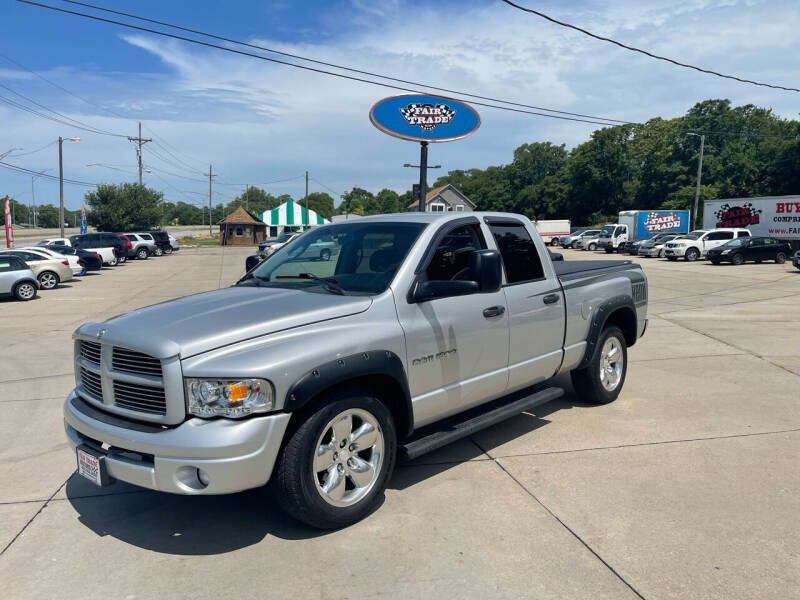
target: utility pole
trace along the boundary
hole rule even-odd
[[[308,171],[307,169],[305,172],[305,197],[306,219],[306,223],[304,229],[305,231],[310,223],[310,218],[308,210],[309,210],[308,201],[308,182],[309,178]]]
[[[212,167],[213,166],[209,165],[209,171],[208,175],[209,179],[209,194],[208,198],[209,206],[209,235],[213,235],[212,228],[211,218],[212,206],[212,180],[215,175],[212,172]]]
[[[35,206],[34,182],[34,176],[31,176],[31,184],[32,198],[31,218],[28,218],[35,230],[36,225]]]
[[[694,209],[692,215],[692,230],[696,229],[696,223],[699,205],[699,198],[701,182],[704,145],[705,134],[699,135],[701,141],[700,150],[697,173],[696,190],[694,204]],[[698,136],[698,134],[690,133],[686,135]]]
[[[137,153],[138,169],[138,181],[139,185],[142,185],[142,174],[143,170],[142,151],[142,145],[145,143],[153,141],[149,138],[142,138],[141,131],[141,122],[138,123],[138,137],[128,137],[127,140],[138,143],[136,149]]]
[[[63,167],[62,150],[63,138],[59,135],[58,142],[58,157],[59,179],[59,217],[60,237],[64,239],[64,209],[63,186]]]

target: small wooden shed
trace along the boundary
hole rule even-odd
[[[240,206],[226,217],[218,223],[220,228],[220,245],[255,245],[264,240],[266,236],[266,224]]]

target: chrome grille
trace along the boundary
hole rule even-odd
[[[83,386],[84,390],[96,399],[102,402],[103,398],[101,379],[101,376],[81,366],[80,371],[81,383]]]
[[[146,354],[118,347],[114,347],[112,357],[112,368],[117,371],[158,377],[162,377],[162,368],[160,360]]]
[[[115,380],[113,383],[114,395],[114,403],[117,407],[153,414],[162,415],[166,415],[166,401],[165,392],[163,388],[128,383]]]
[[[80,353],[83,358],[89,362],[98,366],[101,364],[101,346],[99,343],[87,341],[81,341],[80,346]]]

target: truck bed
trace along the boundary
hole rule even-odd
[[[569,261],[554,261],[553,266],[556,274],[561,280],[570,279],[590,274],[594,271],[623,270],[633,263],[629,260],[571,260]]]

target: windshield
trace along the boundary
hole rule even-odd
[[[268,258],[242,280],[239,285],[291,287],[310,291],[359,294],[379,294],[387,288],[406,255],[426,224],[420,223],[372,222],[368,223],[343,223],[314,229],[286,244]]]
[[[279,243],[284,243],[289,241],[295,234],[292,232],[287,232],[289,233],[284,233],[280,236],[275,240]]]
[[[600,237],[611,237],[615,229],[615,225],[605,225],[600,231]]]
[[[600,230],[588,230],[583,233],[581,237],[590,237],[598,235],[600,232]]]
[[[706,233],[706,231],[702,230],[695,230],[684,236],[681,236],[681,239],[686,239],[695,240],[699,239],[702,235]]]
[[[722,246],[727,247],[739,247],[744,245],[747,238],[737,238],[729,241],[722,245]]]

